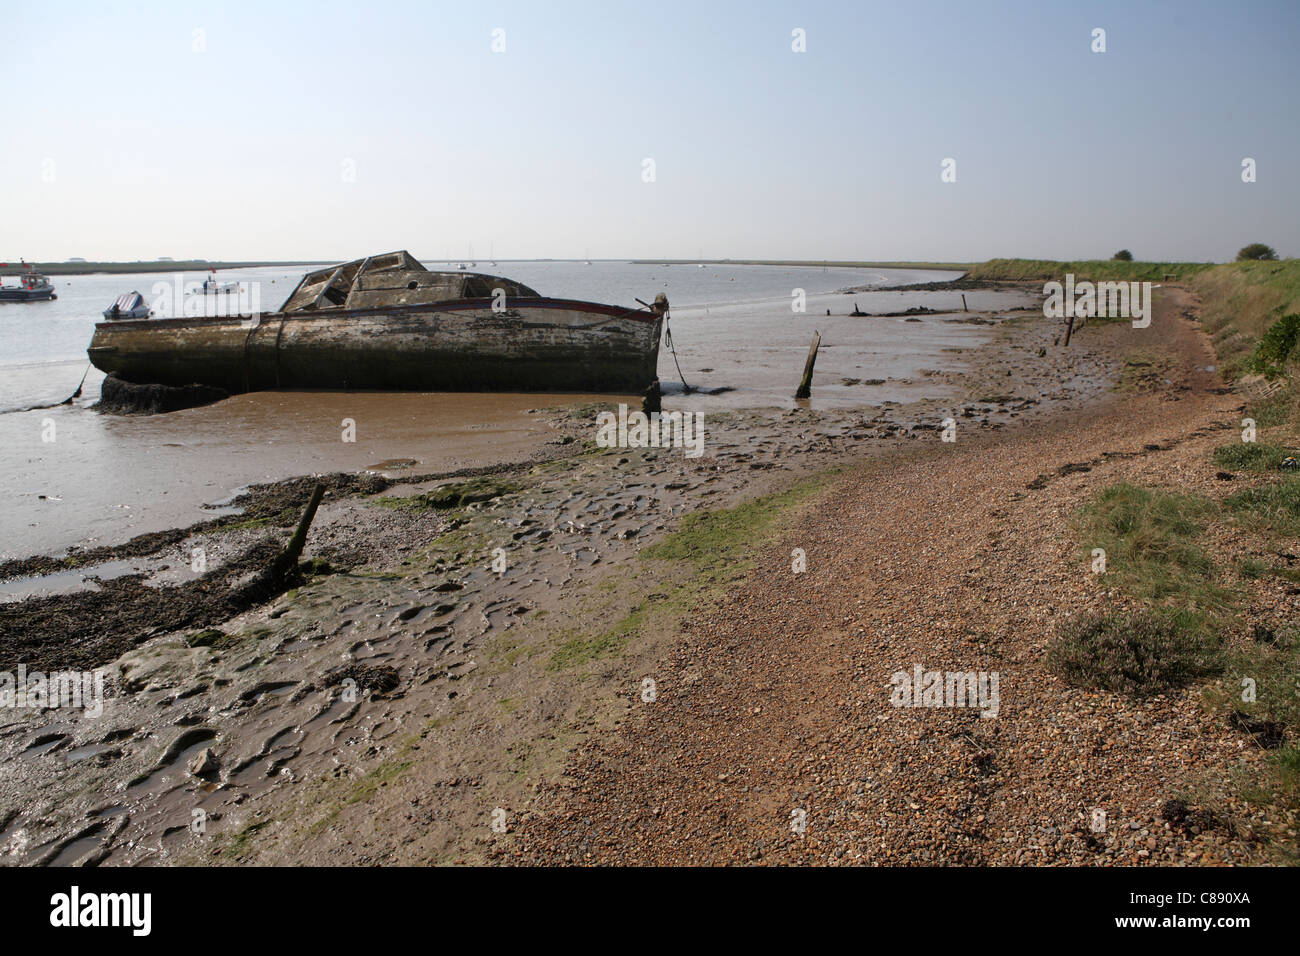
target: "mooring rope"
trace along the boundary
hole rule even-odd
[[[0,414],[16,413],[37,410],[48,409],[72,404],[75,399],[81,396],[83,385],[93,364],[88,364],[87,368],[84,373],[75,391],[67,398],[59,402],[2,410]]]
[[[673,354],[674,362],[685,392],[690,394],[696,390],[686,382],[681,370],[673,339],[669,322],[670,318],[670,309],[666,296],[661,292],[656,298],[654,307],[637,297],[636,301],[648,310],[662,315],[664,320],[665,343]]]
[[[672,353],[679,377],[686,393],[692,393],[695,389],[687,384],[681,371],[669,323],[669,310],[665,310],[664,316],[665,326],[665,342]]]

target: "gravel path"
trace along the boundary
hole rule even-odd
[[[1231,798],[1227,778],[1261,758],[1242,733],[1204,706],[1196,688],[1142,700],[1069,688],[1044,669],[1043,650],[1063,622],[1081,612],[1121,603],[1092,575],[1069,525],[1070,514],[1094,491],[1112,482],[1174,475],[1189,484],[1212,483],[1211,448],[1223,442],[1241,404],[1205,367],[1215,362],[1200,327],[1182,315],[1190,300],[1181,290],[1164,290],[1149,337],[1121,325],[1086,330],[1123,354],[1156,338],[1172,363],[1167,377],[1042,422],[989,433],[960,427],[955,444],[934,438],[857,467],[772,548],[721,606],[686,621],[677,646],[652,674],[657,694],[631,720],[573,754],[564,781],[544,791],[514,838],[497,849],[498,862],[633,864],[1156,864],[1260,862],[1264,853],[1252,834],[1260,821]],[[983,718],[975,707],[893,707],[891,675],[925,669],[999,674],[997,717]],[[1190,825],[1167,802],[1176,798],[1213,806],[1218,823]],[[807,551],[807,573],[791,573],[793,548]]]

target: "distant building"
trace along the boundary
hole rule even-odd
[[[86,262],[86,259],[78,257],[72,257],[66,260],[69,263],[82,263]]]
[[[170,262],[174,261],[173,257],[165,256],[160,256],[157,261],[164,262]]]

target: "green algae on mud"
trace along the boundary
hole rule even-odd
[[[669,569],[650,569],[652,583],[658,593],[639,602],[611,627],[594,633],[570,631],[558,648],[550,656],[549,669],[570,668],[616,652],[643,627],[677,619],[723,594],[723,585],[749,571],[759,549],[770,542],[809,501],[825,491],[833,478],[845,470],[837,466],[783,490],[725,509],[695,511],[682,518],[679,528],[638,553],[645,567],[647,562],[669,562]]]

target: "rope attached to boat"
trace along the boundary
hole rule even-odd
[[[682,373],[673,341],[671,330],[668,324],[668,313],[665,311],[665,341],[673,355],[676,367],[685,392],[689,394],[695,390],[693,387],[687,384]]]
[[[22,408],[8,409],[1,413],[13,413],[47,409],[68,405],[72,404],[74,400],[81,396],[84,383],[93,364],[88,364],[87,368],[84,373],[75,391],[67,398],[59,402],[31,406]]]
[[[656,298],[655,305],[661,308],[653,307],[637,297],[636,301],[651,311],[661,313],[664,320],[665,343],[672,353],[679,378],[682,383],[685,393],[689,394],[694,392],[695,388],[686,383],[683,375],[675,348],[669,323],[670,309],[666,296],[661,293]]]

